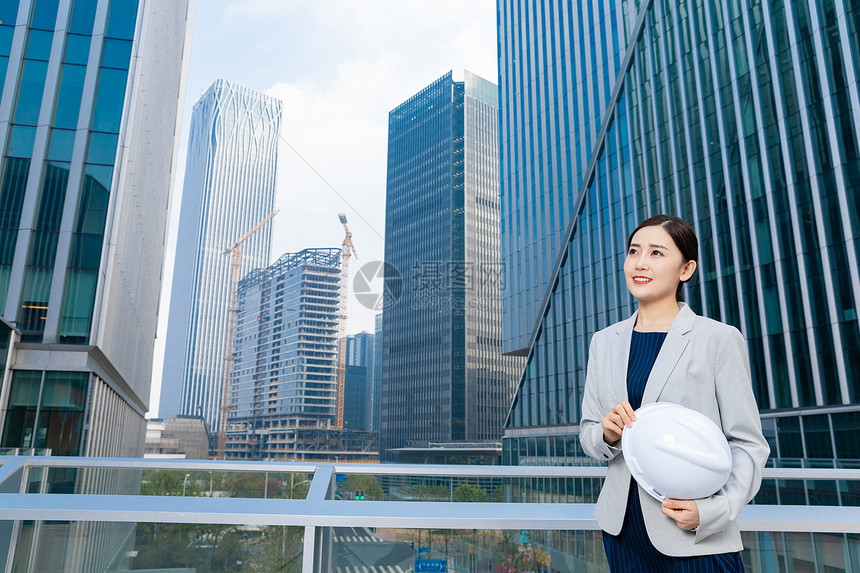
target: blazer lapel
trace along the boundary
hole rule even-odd
[[[696,315],[686,304],[682,303],[680,311],[676,316],[660,350],[650,374],[643,394],[642,405],[657,401],[670,375],[684,351],[690,339],[689,334],[692,328]],[[625,369],[627,363],[625,357]]]
[[[638,314],[638,309],[630,318],[616,323],[615,328],[617,337],[614,341],[613,357],[612,364],[612,386],[618,403],[628,400],[627,387],[627,374],[632,333]]]

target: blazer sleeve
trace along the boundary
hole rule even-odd
[[[736,520],[745,506],[758,492],[761,482],[763,469],[770,452],[769,446],[762,433],[759,412],[753,395],[747,346],[742,334],[735,327],[730,327],[730,331],[719,340],[714,365],[715,389],[722,427],[732,452],[732,469],[726,484],[716,493],[708,498],[696,500],[699,512],[700,524],[696,531],[695,543],[700,541],[726,528],[732,521]]]
[[[596,333],[592,338],[589,349],[585,387],[580,425],[580,441],[584,452],[589,456],[600,461],[607,461],[612,459],[622,451],[619,447],[609,446],[603,439],[602,419],[614,404],[601,404],[600,397],[600,385],[610,383],[605,374],[600,371],[600,361],[597,353],[601,344],[600,333]]]

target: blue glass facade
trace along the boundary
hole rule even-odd
[[[372,430],[374,362],[375,350],[375,335],[368,332],[364,332],[353,335],[348,335],[346,341],[344,407],[344,425],[345,429],[362,430]]]
[[[506,423],[503,463],[550,465],[594,464],[580,449],[577,438],[589,340],[594,332],[630,315],[636,307],[621,276],[626,238],[640,221],[655,213],[675,214],[693,224],[700,241],[699,268],[683,294],[695,312],[734,325],[744,333],[749,346],[754,388],[774,464],[792,467],[857,467],[860,457],[860,345],[858,257],[860,230],[860,195],[855,191],[860,165],[860,117],[857,113],[860,46],[856,32],[860,17],[857,6],[836,0],[656,0],[637,2],[615,1],[628,41],[585,166],[554,270],[549,275],[529,345],[527,362]],[[857,491],[846,484],[765,482],[757,500],[769,503],[858,504]],[[523,492],[541,499],[595,501],[599,480],[559,480],[523,480]],[[773,548],[774,537],[746,536],[744,559],[749,570],[771,571],[791,548]],[[544,541],[589,562],[602,563],[602,548],[574,534]],[[523,117],[523,125],[541,120],[533,109],[511,96],[502,98],[502,116]],[[518,34],[521,22],[506,15],[516,8],[499,1],[502,52],[513,50],[503,39]],[[502,140],[503,155],[529,154],[523,127]],[[794,553],[794,566],[825,567],[822,555]],[[558,97],[551,101],[549,117],[572,114],[571,100]],[[840,557],[827,565],[835,570],[850,570],[839,549]],[[517,63],[526,69],[540,61],[539,51]],[[552,25],[535,41],[549,49]],[[779,543],[805,545],[805,540],[776,536]],[[502,66],[502,86],[517,74]],[[587,84],[579,85],[578,97],[592,98]],[[568,48],[584,58],[582,47],[571,41]],[[616,30],[611,17],[599,29]],[[544,160],[539,164],[549,170],[555,163]]]
[[[501,168],[501,247],[507,282],[503,320],[505,352],[525,355],[564,239],[566,228],[576,208],[578,195],[621,63],[634,7],[615,0],[608,2],[570,2],[566,0],[543,0],[538,2],[498,1]]]
[[[403,277],[403,295],[385,311],[382,326],[382,367],[380,417],[380,452],[417,443],[498,439],[516,375],[518,359],[501,356],[501,299],[504,287],[498,243],[498,111],[496,86],[466,71],[463,83],[454,81],[450,72],[390,112],[386,212],[385,261]]]
[[[713,4],[656,0],[648,7],[607,112],[608,117],[589,165],[560,263],[548,284],[549,292],[508,423],[509,428],[577,425],[588,342],[595,331],[629,315],[635,309],[620,272],[627,234],[644,218],[658,212],[677,214],[693,224],[701,241],[699,271],[684,291],[695,311],[739,327],[748,340],[757,400],[765,418],[826,407],[837,417],[860,402],[860,347],[858,343],[858,195],[852,190],[858,169],[859,127],[849,102],[857,89],[849,80],[856,65],[857,37],[846,32],[851,13],[842,14],[832,2],[761,2]]]
[[[166,228],[173,174],[175,143],[185,69],[183,62],[190,14],[187,0],[160,5],[157,0],[6,0],[0,3],[0,316],[18,332],[11,342],[17,357],[3,379],[2,447],[47,448],[56,454],[109,455],[141,455],[145,426]],[[118,423],[125,432],[113,431]]]

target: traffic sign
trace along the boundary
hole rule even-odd
[[[432,560],[420,559],[415,561],[415,573],[447,573],[447,564],[446,560]]]
[[[419,547],[418,549],[418,553],[419,555],[423,553],[429,553],[429,548],[425,547]]]

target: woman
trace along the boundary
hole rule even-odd
[[[628,289],[638,301],[638,310],[629,318],[594,334],[590,345],[580,437],[584,452],[597,460],[610,462],[595,512],[612,572],[744,571],[739,552],[743,547],[736,518],[758,490],[769,449],[761,431],[759,415],[752,391],[746,343],[738,329],[696,314],[682,301],[682,285],[692,277],[697,267],[698,243],[692,227],[677,217],[658,215],[644,221],[629,237],[624,272]],[[657,501],[636,485],[623,460],[620,440],[624,428],[636,423],[635,409],[656,401],[675,403],[702,412],[721,427],[731,448],[733,465],[728,481],[721,490],[706,499]]]

